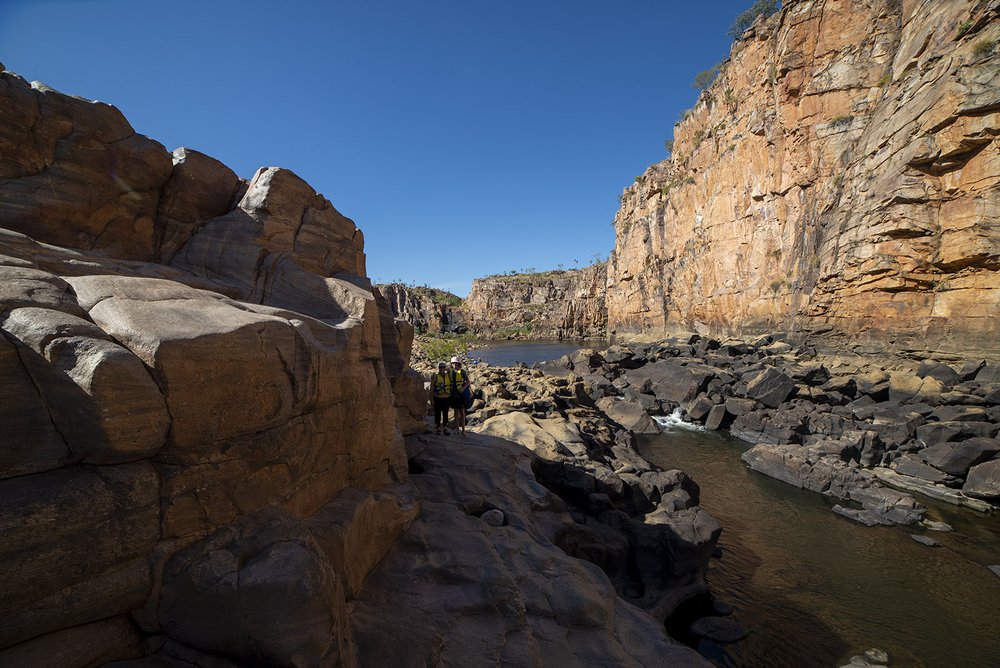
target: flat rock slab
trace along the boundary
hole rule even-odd
[[[915,534],[910,534],[911,539],[917,542],[930,547],[941,547],[940,543],[932,538],[926,536]]]

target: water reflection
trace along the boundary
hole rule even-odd
[[[698,649],[719,666],[838,666],[872,646],[888,651],[892,666],[1000,666],[1000,636],[994,630],[1000,616],[1000,580],[984,567],[1000,561],[1000,519],[928,502],[930,518],[951,523],[956,532],[930,534],[945,547],[929,548],[916,543],[907,534],[925,532],[919,528],[862,527],[829,511],[834,502],[814,493],[797,489],[747,469],[738,458],[747,445],[719,433],[678,430],[640,439],[641,453],[660,466],[685,470],[700,484],[702,505],[723,522],[722,559],[714,560],[708,575],[714,594],[735,607],[733,617],[752,631],[750,636],[736,645],[719,646],[703,642]]]
[[[595,348],[599,349],[607,347],[606,342],[594,340],[565,340],[561,341],[489,341],[481,342],[481,347],[470,352],[470,358],[480,358],[489,364],[501,366],[514,366],[521,362],[529,365],[539,362],[553,360],[582,348]]]

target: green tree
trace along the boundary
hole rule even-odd
[[[693,87],[700,91],[708,89],[720,73],[720,65],[718,63],[712,67],[696,74],[692,83]]]
[[[760,16],[768,17],[777,12],[780,8],[780,4],[779,0],[755,0],[749,9],[739,15],[735,20],[727,34],[735,39],[739,39],[743,34],[755,21]]]

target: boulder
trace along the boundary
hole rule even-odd
[[[1000,451],[1000,443],[997,439],[977,438],[972,438],[959,443],[943,443],[922,450],[919,455],[922,459],[932,466],[953,476],[966,477],[971,467],[988,460]]]
[[[771,408],[775,408],[785,401],[794,392],[795,383],[789,376],[772,367],[760,372],[749,381],[747,387],[747,396]]]
[[[950,475],[935,467],[929,466],[915,456],[907,454],[893,461],[893,468],[898,474],[919,478],[932,483],[937,483],[949,485],[955,484],[958,480],[954,475]]]
[[[161,624],[170,637],[205,652],[237,658],[241,663],[321,665],[353,662],[347,611],[341,583],[304,525],[280,511],[267,511],[248,516],[176,553],[167,563],[159,605]]]
[[[660,401],[670,401],[676,404],[685,403],[695,398],[716,374],[716,370],[709,366],[696,363],[685,364],[676,360],[661,360],[627,372],[626,377],[634,387],[648,381],[653,392]]]
[[[597,401],[597,407],[611,419],[626,429],[635,433],[659,433],[659,429],[656,423],[646,412],[641,404],[628,401],[613,397],[604,397]]]
[[[966,481],[962,489],[963,493],[972,497],[994,501],[1000,499],[1000,459],[995,459],[973,466],[969,471]]]

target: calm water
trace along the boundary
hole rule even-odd
[[[470,356],[474,358],[479,357],[484,361],[490,364],[502,366],[513,366],[520,362],[530,365],[535,363],[553,360],[582,348],[595,348],[600,349],[608,347],[606,342],[591,340],[566,340],[562,341],[490,341],[482,342],[482,348],[471,351]]]
[[[954,533],[929,532],[919,528],[863,527],[830,512],[833,502],[815,493],[802,491],[748,469],[738,457],[749,445],[722,434],[675,428],[661,435],[642,437],[639,445],[643,456],[662,467],[683,469],[701,485],[701,504],[725,526],[720,543],[724,557],[713,561],[708,575],[713,594],[734,606],[733,618],[752,631],[750,637],[734,645],[720,646],[703,640],[697,649],[719,666],[776,667],[838,666],[872,646],[888,651],[892,667],[1000,667],[1000,579],[984,566],[1000,563],[1000,516],[986,516],[921,499],[929,507],[928,518],[951,523]],[[932,548],[914,542],[908,533],[927,533],[945,546]]]

